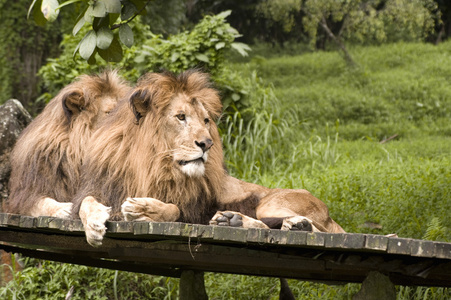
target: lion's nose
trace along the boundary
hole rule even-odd
[[[210,149],[213,145],[213,141],[211,139],[207,138],[200,141],[195,141],[195,144],[202,149],[203,152],[205,152]]]

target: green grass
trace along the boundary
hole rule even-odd
[[[435,46],[428,44],[408,44],[402,43],[376,47],[355,47],[352,52],[359,65],[354,68],[347,67],[342,57],[337,52],[318,52],[295,56],[282,56],[269,59],[251,58],[248,69],[257,71],[264,81],[274,85],[276,95],[281,102],[278,108],[283,111],[289,109],[297,112],[299,118],[309,123],[314,131],[321,131],[325,123],[334,124],[338,119],[342,126],[341,137],[348,139],[357,139],[368,136],[380,139],[396,134],[405,136],[417,129],[434,134],[438,132],[449,136],[451,132],[451,125],[449,121],[451,114],[451,88],[449,84],[451,77],[449,62],[451,57],[450,42]],[[441,122],[443,126],[437,128],[431,125]]]
[[[232,176],[271,187],[290,188],[306,188],[328,205],[331,215],[346,231],[383,234],[394,233],[404,237],[451,241],[451,127],[451,41],[437,46],[426,44],[396,44],[377,47],[355,47],[350,49],[359,66],[355,68],[348,67],[336,52],[307,53],[300,55],[267,54],[267,59],[256,55],[231,67],[239,72],[251,91],[247,99],[252,105],[247,113],[224,116],[221,126],[227,165]],[[121,298],[135,299],[144,294],[155,299],[177,299],[178,280],[158,277],[75,266],[47,262],[36,268],[34,259],[23,273],[18,273],[15,281],[0,290],[0,298],[17,299],[47,299],[55,295],[62,298],[72,284],[77,286],[73,299],[115,299],[112,290]],[[276,278],[268,278],[207,273],[206,286],[210,299],[277,299],[280,284]],[[360,288],[359,283],[336,286],[290,280],[290,286],[298,299],[350,299]],[[451,289],[397,286],[398,299],[451,299]],[[381,145],[381,141],[396,134],[394,139]],[[62,280],[65,287],[58,287]]]

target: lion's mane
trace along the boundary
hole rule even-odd
[[[221,183],[226,175],[223,164],[222,144],[215,122],[223,110],[217,91],[212,88],[207,75],[196,71],[187,71],[177,76],[170,73],[149,73],[140,80],[131,95],[119,103],[117,108],[94,134],[87,154],[82,186],[75,200],[73,212],[77,217],[82,200],[91,195],[104,205],[112,207],[111,220],[122,220],[120,207],[127,197],[150,197],[177,205],[182,213],[179,221],[194,223],[207,223],[216,211],[216,201],[223,191]],[[171,150],[163,134],[168,117],[166,112],[174,96],[181,93],[200,101],[212,120],[210,130],[214,146],[210,149],[203,176],[191,177],[183,174],[175,168]]]
[[[49,197],[61,202],[71,202],[79,185],[80,171],[85,147],[98,120],[104,112],[100,110],[107,100],[115,107],[118,97],[124,96],[130,89],[128,85],[118,77],[115,71],[108,71],[100,75],[82,75],[74,82],[62,89],[57,96],[50,101],[42,111],[21,134],[11,154],[11,164],[12,170],[9,183],[10,191],[9,199],[4,203],[4,211],[14,213],[27,215],[38,198]]]

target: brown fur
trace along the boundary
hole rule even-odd
[[[217,92],[211,88],[207,75],[197,72],[189,71],[177,76],[170,74],[148,74],[141,79],[130,97],[119,103],[116,111],[112,113],[93,136],[93,142],[86,159],[86,168],[82,187],[74,202],[74,212],[77,216],[83,200],[86,196],[91,196],[104,205],[112,207],[111,219],[115,220],[122,219],[120,207],[127,197],[152,197],[178,206],[181,212],[180,221],[194,223],[207,223],[215,211],[215,202],[222,191],[222,182],[226,174],[223,167],[223,156],[220,138],[215,122],[221,113],[222,106]],[[180,137],[177,133],[171,132],[167,124],[176,118],[172,115],[168,115],[170,106],[176,96],[184,98],[183,103],[193,108],[198,102],[205,108],[211,121],[208,130],[215,146],[210,149],[204,176],[196,177],[185,176],[175,165],[173,154],[176,145],[172,142]]]
[[[308,221],[312,230],[334,232],[345,232],[329,216],[326,205],[305,190],[290,190],[272,189],[241,181],[228,175],[224,169],[222,145],[215,121],[221,113],[221,104],[217,92],[210,87],[207,75],[194,71],[187,71],[178,76],[171,74],[149,74],[143,77],[128,97],[120,102],[116,110],[111,114],[94,134],[86,155],[81,188],[74,201],[74,215],[80,217],[84,225],[88,242],[94,246],[99,246],[106,231],[104,223],[107,219],[120,220],[159,221],[179,221],[191,223],[216,224],[248,227],[269,228],[259,219],[272,218],[283,218],[282,229],[286,230]],[[223,224],[224,216],[218,210],[235,211],[241,218],[230,218],[229,224]],[[208,160],[202,156],[203,163],[199,163],[199,156],[193,156],[194,151],[199,153],[201,147],[204,155],[208,152]]]
[[[67,86],[53,99],[49,103],[38,117],[23,131],[14,148],[11,157],[10,198],[3,204],[6,212],[29,215],[38,200],[44,197],[52,198],[60,202],[70,202],[74,196],[79,183],[81,166],[85,148],[96,125],[116,105],[118,97],[123,97],[130,88],[117,75],[113,70],[98,76],[80,76],[78,80]]]

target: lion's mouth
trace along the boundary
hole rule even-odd
[[[179,165],[184,166],[191,163],[204,163],[204,161],[203,157],[199,157],[199,158],[192,160],[188,160],[190,161],[183,160],[179,161]]]

